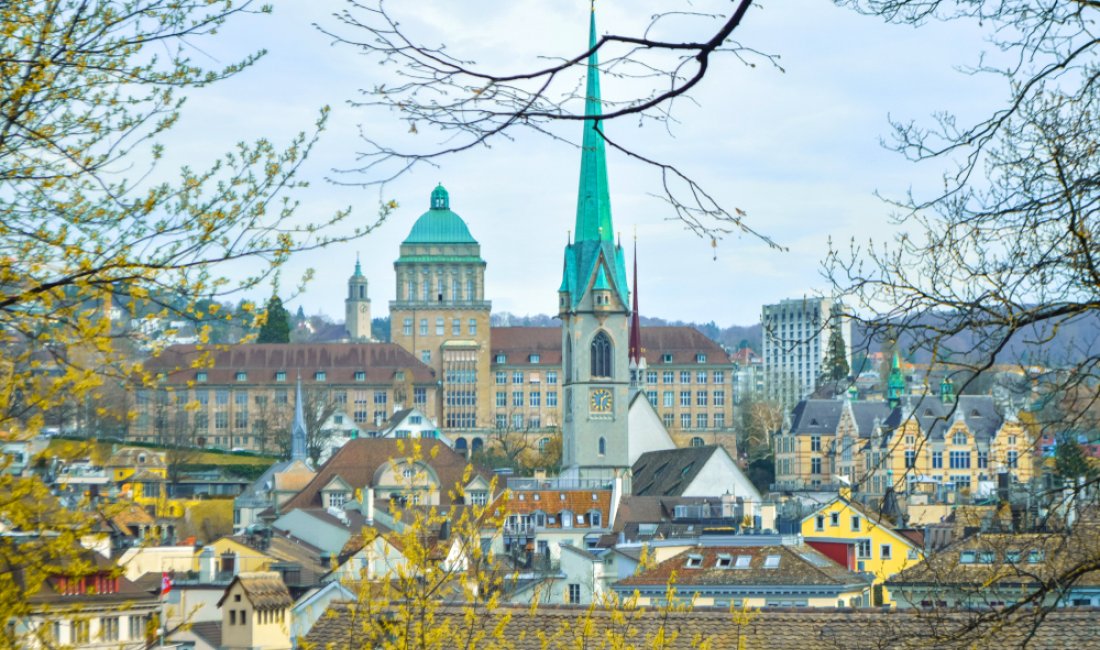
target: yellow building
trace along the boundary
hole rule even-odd
[[[921,562],[923,558],[922,548],[917,542],[898,532],[891,523],[851,499],[846,489],[841,494],[801,521],[801,532],[807,543],[821,551],[835,561],[859,571],[872,573],[874,577],[873,605],[891,604],[890,596],[882,585],[894,575]]]
[[[1024,483],[1036,476],[1032,437],[1013,412],[999,413],[991,396],[957,396],[946,385],[939,395],[897,395],[885,401],[803,400],[793,409],[789,422],[774,440],[777,486],[783,489],[821,489],[837,487],[836,477],[847,479],[861,502],[883,498],[890,487],[901,498],[924,493],[930,501],[967,497],[992,487],[1003,472]]]

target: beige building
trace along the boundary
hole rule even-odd
[[[244,572],[238,574],[226,589],[225,593],[217,605],[222,611],[222,649],[227,650],[251,650],[258,647],[267,650],[287,650],[292,647],[289,630],[291,622],[289,612],[293,602],[288,590],[279,573],[275,572]]]
[[[696,446],[726,442],[725,438],[732,436],[733,410],[732,385],[734,367],[721,347],[691,327],[647,327],[640,330],[647,365],[640,388],[658,412],[666,428],[680,446]],[[491,330],[494,428],[518,431],[549,431],[559,428],[562,422],[562,359],[560,330],[556,328],[518,327],[496,327]]]
[[[146,369],[160,380],[157,388],[138,388],[135,398],[136,416],[130,427],[131,440],[168,444],[185,444],[275,452],[289,449],[289,434],[294,406],[295,382],[300,376],[306,405],[326,416],[323,426],[350,439],[379,429],[395,411],[411,406],[430,408],[438,401],[437,373],[397,345],[386,343],[346,343],[342,344],[263,344],[230,346],[210,352],[206,363],[196,346],[173,346],[147,363]]]
[[[390,303],[391,340],[431,368],[442,382],[438,412],[440,426],[449,432],[484,430],[491,425],[489,381],[489,321],[491,304],[484,296],[486,262],[481,257],[479,245],[462,219],[451,211],[448,192],[440,185],[432,192],[430,209],[419,218],[401,245],[399,259],[394,263],[397,299]]]

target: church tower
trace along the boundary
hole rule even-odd
[[[371,320],[370,301],[368,295],[368,281],[362,273],[360,262],[357,256],[354,274],[348,279],[348,295],[346,299],[346,315],[345,326],[349,339],[353,341],[369,341],[371,337]]]
[[[615,243],[610,205],[604,142],[598,130],[602,115],[597,54],[593,51],[588,61],[581,167],[574,240],[565,247],[563,278],[559,293],[559,316],[562,321],[562,347],[564,383],[563,462],[564,474],[584,478],[608,479],[620,476],[629,481],[629,456],[627,431],[629,378],[628,359],[629,344],[628,333],[630,295],[621,245]],[[590,46],[597,44],[594,12],[590,20]]]

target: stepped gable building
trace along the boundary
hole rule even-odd
[[[300,376],[306,400],[315,400],[330,406],[332,414],[324,425],[348,438],[366,434],[381,427],[395,411],[409,406],[428,407],[438,401],[437,373],[396,344],[387,343],[348,343],[340,344],[253,344],[206,351],[198,346],[172,346],[146,364],[147,371],[161,378],[158,389],[137,388],[135,403],[137,415],[131,427],[131,438],[140,441],[268,451],[279,451],[290,426],[295,405],[294,382]],[[209,355],[209,364],[202,363],[204,353]]]
[[[440,184],[431,192],[430,209],[419,217],[400,248],[400,255],[394,264],[397,299],[390,303],[391,339],[435,371],[442,382],[440,425],[449,432],[473,431],[491,426],[489,347],[489,322],[491,303],[484,296],[486,263],[481,257],[479,245],[460,216],[450,210],[449,193]]]
[[[1024,483],[1035,475],[1032,436],[1013,413],[998,412],[992,395],[956,395],[949,379],[942,382],[939,394],[908,394],[899,372],[894,372],[886,401],[842,400],[803,400],[796,405],[781,433],[774,438],[777,487],[784,489],[809,489],[830,487],[838,476],[850,482],[858,499],[882,499],[889,490],[902,497],[924,494],[935,500],[991,491],[1002,472]]]

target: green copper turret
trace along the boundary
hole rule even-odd
[[[612,289],[624,306],[629,305],[624,256],[620,246],[616,246],[610,204],[605,145],[600,133],[602,110],[597,53],[592,51],[588,59],[585,104],[585,119],[583,123],[582,150],[574,240],[566,248],[561,292],[569,295],[568,303],[562,306],[568,310],[579,304],[590,284],[601,269],[605,269]],[[589,48],[594,48],[597,42],[595,16],[593,11],[590,20]]]
[[[900,404],[901,396],[905,393],[906,387],[904,376],[901,369],[899,355],[895,351],[892,361],[891,371],[888,378],[887,391],[887,401],[892,408],[896,408]]]

